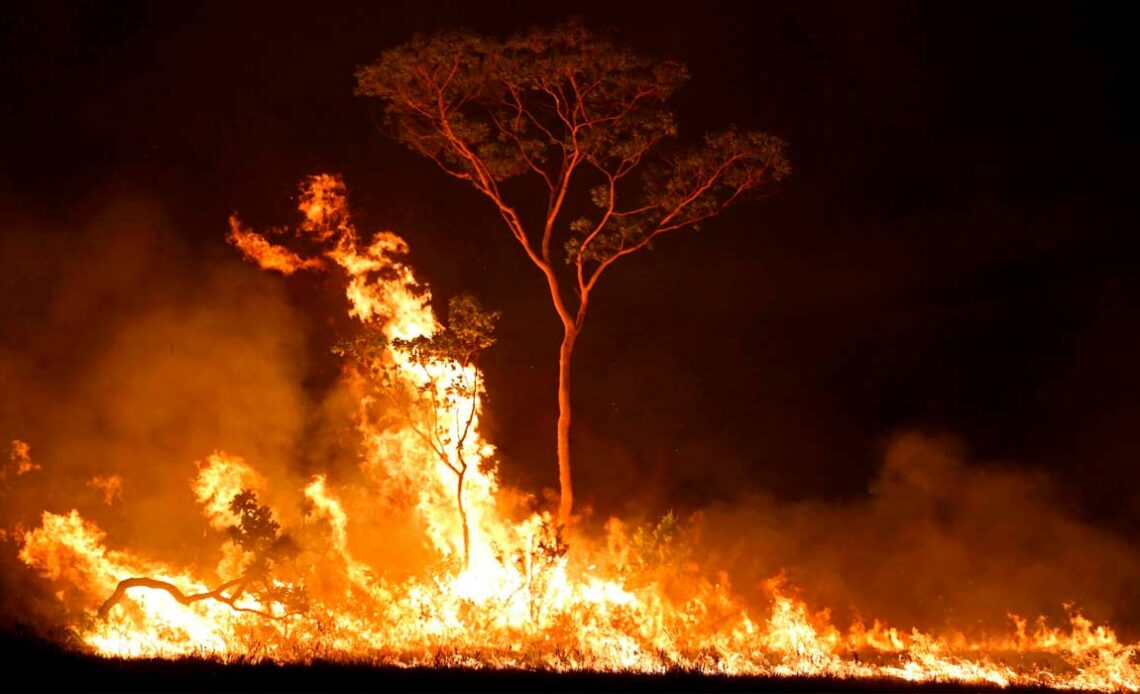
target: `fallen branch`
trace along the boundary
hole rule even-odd
[[[201,593],[187,595],[174,585],[165,581],[143,577],[134,577],[121,580],[115,590],[100,607],[97,614],[100,619],[106,619],[111,609],[123,599],[129,589],[139,587],[165,591],[181,604],[188,606],[203,600],[213,600],[227,605],[235,611],[256,614],[266,618],[279,619],[283,617],[266,611],[237,605],[236,601],[241,594],[245,579],[236,579],[223,584],[213,590]],[[224,591],[235,586],[239,587],[232,595],[226,595]]]

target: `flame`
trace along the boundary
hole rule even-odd
[[[30,452],[30,445],[25,442],[18,440],[11,441],[10,456],[10,465],[6,466],[0,470],[0,479],[6,477],[10,469],[14,471],[17,476],[21,476],[34,471],[38,471],[42,469],[39,465],[34,463],[31,459]]]
[[[244,488],[257,492],[265,491],[265,482],[261,475],[242,459],[222,452],[216,452],[198,464],[198,475],[193,484],[194,497],[203,507],[202,511],[214,528],[221,530],[239,524],[239,519],[231,508],[231,503]]]
[[[104,503],[109,506],[113,504],[116,500],[122,500],[122,478],[118,475],[111,475],[109,476],[96,476],[87,482],[87,486],[100,490],[103,494]]]
[[[779,577],[764,584],[767,606],[746,605],[723,575],[710,575],[661,544],[651,547],[616,518],[607,523],[602,541],[575,534],[568,545],[548,514],[530,513],[513,519],[497,476],[493,448],[478,431],[485,396],[477,366],[439,360],[417,365],[401,352],[385,349],[371,356],[373,369],[345,370],[345,380],[357,399],[356,427],[362,443],[361,482],[339,482],[329,473],[316,474],[300,489],[288,489],[305,512],[277,534],[282,516],[271,509],[261,518],[261,540],[279,540],[286,533],[300,538],[298,552],[271,554],[234,536],[224,543],[217,567],[171,566],[106,546],[104,533],[77,513],[43,513],[40,526],[24,533],[19,558],[59,589],[60,600],[76,614],[74,632],[96,653],[111,656],[173,656],[190,653],[303,662],[318,656],[412,665],[662,672],[674,668],[734,675],[816,675],[1044,686],[1072,689],[1140,691],[1139,644],[1122,643],[1113,630],[1074,613],[1065,629],[1011,615],[1010,633],[977,637],[955,632],[935,633],[859,621],[842,630],[825,610],[813,610]],[[441,328],[430,309],[430,295],[406,263],[407,245],[398,236],[382,231],[363,244],[349,214],[344,182],[334,175],[310,177],[298,202],[304,219],[295,233],[318,249],[309,257],[272,243],[231,217],[229,240],[260,267],[282,273],[337,268],[345,275],[350,316],[388,340],[430,336]],[[239,503],[247,492],[263,500],[274,484],[240,457],[217,452],[200,461],[190,490],[210,528],[231,532],[257,514]],[[413,517],[436,561],[414,575],[393,577],[366,559],[367,548],[388,538],[379,511]],[[383,402],[373,378],[379,371],[439,406],[430,413],[440,430],[455,433],[469,422],[471,436],[448,435],[433,449],[411,421]],[[29,448],[14,442],[12,459],[23,471]],[[97,477],[109,504],[119,486]],[[306,595],[301,607],[288,596]]]
[[[264,269],[278,271],[288,276],[300,270],[313,270],[323,268],[323,263],[318,259],[303,259],[297,254],[280,245],[273,244],[257,233],[242,226],[236,216],[231,216],[229,221],[230,229],[227,240],[239,249],[244,257],[255,262]]]

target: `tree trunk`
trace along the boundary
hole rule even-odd
[[[571,358],[578,330],[568,325],[564,327],[564,336],[560,348],[558,393],[559,413],[557,428],[557,452],[559,468],[560,497],[559,518],[563,525],[570,520],[573,503],[570,451],[571,404],[570,393]]]
[[[470,541],[468,520],[463,501],[464,480],[466,471],[466,464],[463,464],[458,475],[456,497],[457,495],[457,505],[462,525],[462,532],[464,559],[464,569],[469,568],[469,563]]]

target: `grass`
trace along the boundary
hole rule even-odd
[[[987,685],[947,683],[912,683],[891,679],[842,679],[811,677],[733,677],[674,671],[658,675],[584,672],[559,673],[529,670],[500,670],[457,668],[411,668],[318,660],[308,665],[255,662],[223,663],[213,658],[189,657],[172,660],[100,658],[70,650],[52,641],[24,634],[0,636],[0,650],[7,665],[6,691],[129,692],[270,692],[327,691],[440,692],[491,691],[516,692],[833,692],[909,692],[1050,691],[1042,688],[1004,689]]]

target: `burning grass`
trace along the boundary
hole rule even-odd
[[[749,692],[780,691],[905,692],[912,691],[969,692],[990,691],[1035,692],[1054,691],[1042,686],[1017,686],[1005,688],[986,684],[965,684],[941,681],[909,682],[892,678],[871,679],[810,676],[763,677],[714,675],[676,668],[655,674],[631,672],[549,671],[540,666],[532,669],[502,669],[456,666],[447,653],[440,653],[435,666],[399,667],[378,659],[316,657],[303,663],[284,663],[248,655],[234,656],[188,655],[175,658],[127,658],[94,656],[61,646],[59,641],[41,639],[24,635],[0,638],[0,648],[26,672],[38,673],[21,687],[27,691],[257,691],[497,691]]]
[[[333,176],[311,178],[301,197],[302,222],[296,233],[311,252],[290,251],[233,219],[231,239],[247,257],[277,272],[338,269],[345,275],[351,315],[360,323],[341,377],[352,411],[360,458],[352,472],[318,470],[307,476],[263,475],[255,462],[219,450],[199,462],[186,493],[201,509],[197,522],[216,547],[177,561],[122,547],[77,509],[41,513],[34,523],[8,531],[21,559],[54,593],[68,637],[84,655],[51,651],[47,655],[114,688],[208,688],[218,676],[231,688],[423,687],[763,689],[811,688],[880,689],[954,682],[969,686],[1140,691],[1137,647],[1073,611],[1065,628],[1012,616],[1007,631],[927,630],[852,619],[839,626],[826,608],[811,607],[783,577],[767,580],[756,599],[747,599],[700,549],[674,515],[639,526],[612,519],[601,529],[562,525],[499,482],[493,450],[478,429],[485,393],[471,345],[485,346],[490,323],[476,311],[477,335],[453,315],[446,326],[437,321],[405,258],[407,247],[398,236],[382,232],[363,243],[347,211],[343,183]],[[25,445],[12,447],[18,485],[35,487],[34,451]],[[377,559],[377,551],[410,536],[420,553],[402,563]],[[119,483],[114,500],[129,492]]]

